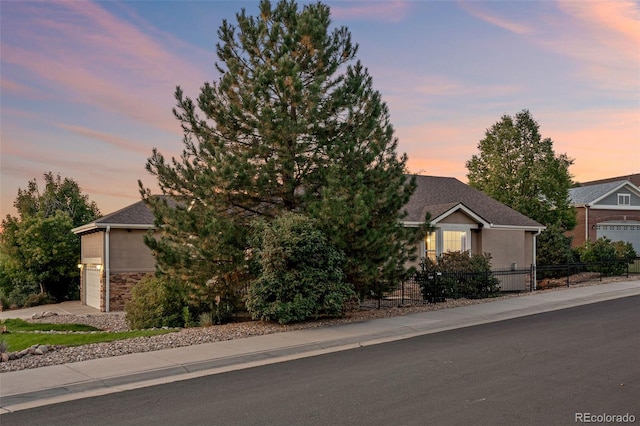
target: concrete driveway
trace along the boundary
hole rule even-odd
[[[13,310],[8,310],[0,312],[0,320],[9,318],[30,319],[35,313],[49,312],[53,312],[59,315],[99,315],[104,313],[92,307],[83,304],[79,301],[67,301],[62,303],[45,305]]]

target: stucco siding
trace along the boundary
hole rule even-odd
[[[98,258],[102,259],[104,252],[104,247],[103,243],[104,239],[104,232],[93,232],[95,233],[86,234],[81,236],[81,259]]]
[[[144,236],[147,230],[136,230],[112,229],[110,232],[110,239],[109,243],[110,251],[110,273],[127,272],[149,272],[155,270],[155,261],[149,249],[144,243]]]
[[[477,225],[477,222],[473,220],[473,219],[463,212],[458,211],[449,215],[437,223],[448,224],[468,224]]]
[[[491,254],[491,262],[492,268],[510,268],[514,262],[520,267],[525,266],[529,266],[531,262],[526,260],[525,245],[526,243],[524,231],[512,230],[483,229],[482,236],[482,252]]]

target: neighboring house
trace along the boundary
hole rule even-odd
[[[417,226],[423,222],[427,211],[431,216],[431,224],[436,228],[416,246],[419,257],[434,257],[448,251],[468,251],[479,254],[486,253],[492,254],[492,268],[504,268],[527,267],[535,263],[536,236],[544,229],[542,225],[454,178],[425,176],[416,176],[417,188],[406,207],[408,215],[403,222],[406,226]],[[132,286],[147,273],[154,271],[154,260],[149,249],[143,242],[143,236],[150,230],[154,229],[153,213],[141,201],[72,230],[81,237],[82,252],[81,298],[84,303],[104,311],[123,310],[125,302],[129,299]],[[523,280],[522,286],[502,290],[525,290],[529,280]]]
[[[81,259],[79,267],[81,268],[81,299],[82,303],[96,308],[104,312],[124,310],[125,301],[129,301],[132,287],[146,274],[155,271],[155,261],[149,249],[144,243],[144,236],[150,230],[154,229],[154,218],[152,213],[142,200],[134,204],[100,218],[92,222],[71,230],[81,237]]]
[[[493,269],[528,267],[535,263],[536,249],[536,237],[543,230],[544,226],[477,190],[454,178],[426,176],[416,176],[417,188],[406,207],[408,215],[403,221],[406,226],[417,226],[424,221],[425,215],[429,212],[431,225],[435,227],[435,231],[426,236],[417,247],[419,257],[428,257],[432,258],[449,251],[464,251],[469,250],[471,254],[490,254]],[[523,281],[522,288],[502,288],[502,290],[524,290],[527,283]]]
[[[640,174],[632,175],[586,183],[579,187],[571,188],[568,193],[572,204],[576,209],[577,217],[577,227],[566,234],[573,237],[573,247],[583,246],[586,241],[593,242],[602,237],[606,237],[613,241],[626,241],[632,244],[636,252],[640,253],[640,186]]]

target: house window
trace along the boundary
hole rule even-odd
[[[437,229],[433,232],[429,232],[425,237],[424,242],[424,256],[433,260],[436,260],[437,256],[449,252],[461,252],[470,250],[470,231],[467,227],[465,230]]]
[[[630,194],[623,194],[619,193],[618,195],[617,193],[618,201],[618,205],[630,206]]]
[[[467,232],[463,231],[443,231],[443,253],[450,252],[461,252],[467,250]]]
[[[429,232],[425,238],[425,257],[435,261],[437,256],[437,247],[436,232]]]

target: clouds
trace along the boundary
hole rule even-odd
[[[330,1],[334,25],[347,25],[360,47],[359,54],[389,107],[401,152],[408,152],[410,171],[466,179],[465,163],[475,152],[485,130],[506,114],[514,114],[526,107],[540,124],[543,136],[553,138],[556,151],[577,159],[571,173],[583,181],[636,172],[640,147],[640,5],[633,1],[546,2],[498,2]],[[49,170],[77,180],[106,213],[138,199],[137,178],[154,187],[153,178],[144,171],[145,160],[156,146],[167,158],[181,150],[181,128],[171,112],[175,86],[180,84],[188,96],[196,96],[203,81],[216,81],[214,42],[215,30],[225,18],[233,22],[235,13],[244,5],[250,15],[258,13],[257,3],[213,2],[3,2],[1,19],[2,165],[0,217],[8,211],[18,187]]]
[[[411,2],[400,0],[395,0],[391,1],[380,1],[366,2],[358,1],[334,3],[331,7],[331,14],[334,19],[341,19],[354,21],[356,20],[377,21],[397,23],[402,21],[410,14],[411,8]]]

